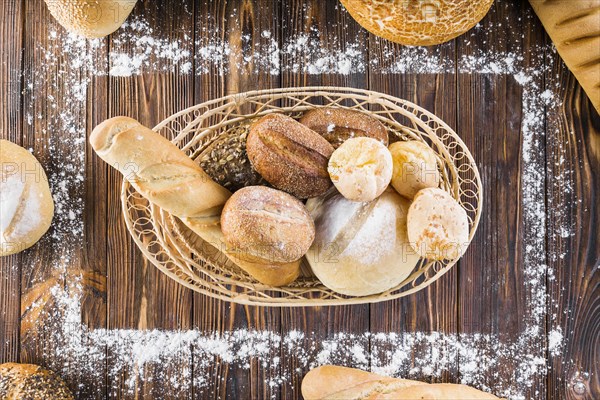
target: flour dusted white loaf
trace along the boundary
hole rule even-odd
[[[566,64],[573,73],[589,97],[596,110],[600,113],[600,0],[530,0],[530,2]]]
[[[304,377],[301,389],[303,396],[306,400],[411,400],[421,399],[434,400],[491,400],[499,398],[491,394],[486,393],[465,385],[455,384],[429,384],[424,382],[386,377],[356,369],[329,365],[325,365],[312,370]]]
[[[30,152],[19,146],[6,140],[0,140],[0,256],[15,254],[30,247],[38,241],[49,228],[54,214],[54,205],[46,175],[41,165]]]
[[[314,273],[328,288],[342,294],[354,296],[363,296],[381,293],[398,285],[408,276],[417,264],[419,257],[408,243],[406,220],[409,202],[390,188],[375,200],[366,203],[350,201],[334,190],[319,198],[310,199],[307,203],[307,208],[315,220],[316,236],[312,246],[306,256]]]
[[[71,32],[90,38],[101,38],[115,31],[122,25],[133,9],[137,0],[45,0],[48,7],[51,13],[64,28]]]
[[[230,254],[226,251],[219,225],[222,207],[231,195],[229,191],[212,180],[198,165],[176,146],[164,137],[133,119],[125,117],[116,117],[99,124],[91,134],[90,142],[95,151],[102,159],[121,172],[140,194],[166,211],[178,217],[193,231],[203,239],[225,253],[233,262],[264,284],[275,286],[283,285],[295,280],[299,273],[299,261],[288,263],[258,263],[241,260],[234,254]]]

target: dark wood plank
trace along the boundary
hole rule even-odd
[[[591,399],[600,397],[600,353],[596,350],[600,345],[600,243],[598,239],[600,223],[599,197],[600,193],[600,118],[574,77],[568,70],[558,55],[554,54],[552,58],[553,67],[546,75],[546,87],[557,92],[563,107],[549,107],[546,144],[548,181],[547,188],[548,218],[547,223],[549,266],[555,273],[548,280],[550,300],[548,310],[548,332],[564,335],[564,344],[553,351],[549,350],[548,398]]]
[[[108,187],[107,200],[108,325],[110,329],[136,329],[145,332],[152,329],[167,330],[189,329],[192,325],[192,295],[190,291],[164,275],[145,258],[132,241],[123,221],[120,197],[122,177],[116,170],[110,169],[107,174]],[[165,118],[191,105],[193,101],[193,76],[182,72],[182,65],[174,64],[171,57],[162,57],[154,52],[145,59],[150,66],[142,66],[140,71],[133,71],[132,76],[110,76],[109,91],[110,116],[123,115],[138,119],[144,125],[153,127]],[[128,366],[122,372],[109,386],[109,398],[157,398],[170,399],[191,398],[191,352],[188,347],[169,357],[169,362],[153,362],[143,365],[139,368]],[[141,27],[141,32],[133,35],[148,35],[167,44],[178,41],[180,49],[193,53],[193,2],[174,2],[139,2],[128,19]],[[111,54],[123,53],[133,57],[141,51],[126,30],[120,30],[111,36],[110,46]],[[122,362],[117,356],[119,348],[109,349],[108,360],[109,372]],[[111,68],[116,65],[117,60],[112,58]],[[126,341],[139,341],[135,336]],[[161,51],[166,47],[154,46]],[[131,343],[122,343],[124,348]],[[164,18],[167,14],[174,18]]]
[[[0,22],[0,66],[0,103],[4,106],[0,107],[0,138],[22,145],[22,105],[20,101],[20,95],[22,88],[21,74],[22,70],[22,46],[24,23],[24,4],[20,1],[6,1],[0,4],[0,14],[3,18]],[[20,295],[21,254],[0,258],[0,363],[7,362],[15,362],[19,360]]]
[[[543,30],[534,19],[527,3],[497,2],[481,25],[482,29],[457,40],[458,59],[479,55],[482,50],[503,58],[512,53],[524,56],[523,62],[517,62],[514,75],[523,70],[523,75],[531,78],[525,89],[513,75],[479,74],[477,70],[458,75],[458,132],[471,150],[482,174],[484,206],[479,230],[469,250],[460,263],[458,300],[459,304],[459,331],[467,335],[481,332],[492,339],[491,345],[477,344],[483,354],[488,354],[498,359],[497,367],[487,368],[476,375],[476,380],[504,396],[515,397],[519,394],[528,398],[545,399],[545,385],[542,372],[529,377],[531,356],[545,358],[544,306],[545,281],[535,272],[546,263],[543,230],[545,206],[543,193],[545,144],[542,123],[533,127],[526,122],[543,104],[530,109],[526,106],[536,101],[543,86],[543,76],[531,73],[535,69],[543,71]],[[474,377],[472,369],[467,370],[468,357],[463,356],[459,360],[462,379],[468,382]],[[528,161],[522,156],[523,149],[529,142]],[[535,334],[527,328],[536,326],[541,329]],[[539,207],[539,215],[531,212]]]
[[[195,100],[196,104],[223,96],[253,90],[279,87],[279,65],[268,66],[263,60],[251,57],[259,51],[263,54],[273,43],[280,44],[279,23],[281,12],[278,2],[257,0],[229,1],[201,1],[197,4],[196,39],[197,70],[201,73],[196,77]],[[279,344],[274,342],[269,347],[270,355],[265,363],[254,357],[248,360],[248,365],[243,365],[239,362],[230,363],[217,357],[208,365],[200,361],[207,356],[198,351],[194,355],[195,364],[194,377],[196,384],[194,397],[202,399],[209,398],[263,399],[280,397],[279,387],[268,384],[279,374],[280,366],[272,361],[279,352]],[[194,294],[194,324],[201,332],[211,334],[239,330],[280,332],[280,317],[278,308],[242,306],[213,299],[199,294]],[[202,58],[205,49],[215,44],[228,46],[230,54],[221,62],[218,57],[207,60]]]
[[[361,44],[356,51],[366,63],[368,48],[364,44],[367,40],[366,34],[337,2],[318,2],[302,0],[287,0],[282,2],[283,12],[282,26],[285,33],[282,39],[282,63],[283,69],[281,87],[316,86],[332,86],[366,88],[368,83],[367,68],[360,72],[355,64],[349,69],[352,73],[344,74],[328,61],[323,69],[319,68],[319,59],[325,55],[333,55],[332,59],[339,59],[334,55],[346,52],[352,44]],[[300,390],[303,377],[309,370],[309,364],[315,363],[314,354],[322,342],[333,339],[336,333],[361,334],[369,330],[369,305],[354,305],[350,306],[282,308],[282,335],[287,336],[295,330],[305,334],[293,347],[284,346],[281,356],[284,374],[290,379],[283,383],[283,398],[289,399],[301,398]],[[362,361],[348,356],[347,366],[364,366]],[[357,340],[359,346],[368,351],[368,342],[365,338]],[[305,353],[310,356],[307,360]]]

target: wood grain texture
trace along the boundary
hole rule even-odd
[[[195,103],[199,103],[223,96],[253,90],[280,87],[279,74],[273,74],[251,57],[257,49],[268,47],[272,39],[279,44],[280,39],[279,26],[281,11],[279,3],[266,0],[212,1],[202,0],[197,4],[196,33],[196,54],[201,55],[195,62],[206,64],[201,57],[202,49],[219,41],[225,42],[231,51],[223,63],[212,66],[209,72],[196,77]],[[194,371],[195,382],[209,381],[208,385],[197,384],[193,398],[203,399],[232,398],[238,399],[281,398],[279,385],[268,385],[279,373],[280,365],[271,361],[279,354],[279,345],[274,343],[269,355],[270,362],[262,363],[256,358],[251,359],[248,366],[241,366],[215,359],[215,364],[200,368],[197,361]],[[202,332],[207,333],[238,330],[247,331],[271,331],[278,334],[281,327],[279,309],[236,305],[194,294],[194,326]],[[269,31],[272,37],[263,37],[262,31]],[[196,352],[193,358],[199,360],[203,355]]]
[[[108,328],[122,328],[146,330],[183,330],[192,328],[192,293],[163,274],[142,256],[128,234],[122,215],[120,196],[122,175],[112,168],[107,173],[107,240]],[[109,83],[109,116],[123,115],[137,119],[146,126],[153,127],[168,116],[193,104],[193,75],[180,72],[180,67],[153,54],[147,61],[155,67],[131,77],[111,77]],[[176,362],[123,371],[121,382],[110,382],[108,389],[109,398],[144,398],[187,399],[193,396],[188,390],[191,385],[190,371],[192,361],[189,349],[181,349],[181,356]],[[142,16],[151,30],[170,42],[178,40],[182,50],[193,52],[193,18],[194,3],[189,1],[183,4],[179,2],[158,3],[152,2],[138,2],[129,19],[134,20]],[[129,40],[119,41],[122,31],[117,31],[111,38],[110,51],[129,53],[133,51],[129,46]],[[130,379],[134,375],[135,390],[124,384],[123,380]],[[108,369],[112,368],[117,360],[108,352]],[[165,15],[177,15],[177,18],[165,18]]]
[[[2,19],[0,26],[0,105],[0,138],[22,145],[22,104],[20,100],[20,95],[22,88],[21,72],[22,68],[22,49],[24,14],[24,4],[20,1],[9,1],[0,3],[0,15]],[[20,279],[22,264],[22,253],[6,257],[0,257],[0,364],[6,362],[15,362],[19,360],[20,300]]]
[[[549,326],[561,326],[565,341],[561,353],[555,357],[550,356],[549,363],[551,368],[548,377],[548,398],[593,399],[600,397],[600,242],[598,238],[600,223],[600,118],[587,97],[557,54],[552,56],[554,68],[547,73],[546,88],[558,88],[562,105],[560,114],[549,116],[547,131],[547,198],[549,214],[547,224],[549,253],[556,255],[548,261],[556,276],[548,281],[551,302],[548,308]],[[584,390],[578,392],[577,385],[582,383]]]
[[[298,36],[306,36],[310,42],[328,50],[328,53],[343,53],[351,43],[367,43],[367,34],[349,15],[339,3],[301,0],[282,0],[283,16],[282,24],[286,32],[282,48],[286,48],[288,44],[296,45]],[[318,343],[332,339],[336,333],[361,334],[369,330],[369,305],[353,305],[352,306],[287,308],[282,308],[282,333],[287,336],[292,330],[306,333],[300,349],[309,349],[314,341]],[[308,73],[308,67],[317,63],[314,53],[307,49],[305,53],[300,52],[294,57],[286,53],[282,58],[282,65],[287,67],[297,65],[296,70],[287,68],[283,71],[281,87],[308,86],[333,86],[366,88],[368,83],[367,69],[363,72],[356,72],[349,74],[326,73],[320,74]],[[284,370],[290,371],[291,380],[283,384],[282,393],[284,399],[301,399],[300,391],[302,378],[308,371],[302,352],[296,349],[283,347],[281,355]],[[346,366],[366,367],[349,355]],[[368,57],[368,47],[364,46],[358,49],[365,61]]]

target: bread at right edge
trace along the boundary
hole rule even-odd
[[[532,6],[555,45],[560,55],[587,94],[596,110],[600,113],[600,0],[529,0]]]

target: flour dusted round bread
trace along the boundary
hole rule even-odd
[[[263,260],[274,262],[292,262],[302,258],[312,244],[315,234],[314,222],[302,202],[287,193],[274,189],[262,186],[245,187],[233,194],[224,207],[221,219],[221,227],[229,252],[236,254],[239,258],[259,262]]]
[[[378,0],[340,0],[355,20],[366,29],[376,35],[391,41],[406,45],[427,46],[446,42],[464,33],[473,27],[486,15],[494,0],[437,0],[433,1],[413,0],[402,1]]]
[[[314,273],[325,286],[339,293],[354,296],[365,296],[383,292],[400,284],[411,272],[420,258],[409,245],[406,229],[406,217],[409,205],[408,201],[389,188],[377,199],[369,203],[351,201],[332,190],[322,197],[308,200],[307,207],[315,221],[316,233],[315,240],[306,256]]]
[[[31,153],[19,146],[6,140],[0,140],[0,210],[0,255],[3,256],[17,253],[30,247],[38,241],[50,227],[54,212],[54,205],[46,175],[41,165]]]
[[[424,143],[417,141],[403,141],[394,143],[388,147],[393,160],[393,174],[391,180],[391,184],[398,193],[409,199],[413,199],[417,192],[422,189],[430,187],[438,187],[440,182],[440,175],[437,167],[437,163],[435,153]]]
[[[329,160],[328,171],[333,183],[340,193],[349,200],[366,202],[376,199],[388,186],[392,177],[393,165],[392,157],[387,147],[377,140],[369,137],[359,137],[349,139],[336,149]]]
[[[74,398],[64,381],[53,372],[42,368],[40,366],[29,364],[6,363],[0,365],[0,399],[5,400],[73,400]]]
[[[100,38],[108,35],[117,30],[127,18],[136,4],[136,0],[45,0],[50,12],[64,28],[71,32],[90,38]]]
[[[468,245],[469,226],[466,212],[454,198],[442,189],[434,188],[427,188],[418,192],[413,201],[408,212],[408,236],[413,247],[422,257],[435,260],[448,259],[452,260],[462,256]]]
[[[381,141],[386,147],[390,138],[384,125],[376,119],[369,115],[355,110],[341,108],[323,107],[319,107],[306,112],[301,118],[299,122],[321,135],[336,148],[337,148],[348,139],[356,137],[369,137]]]

